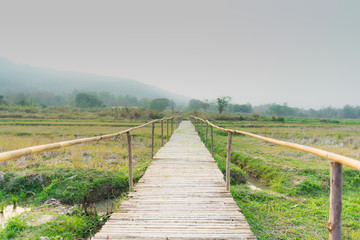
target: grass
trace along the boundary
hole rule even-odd
[[[31,208],[30,212],[23,213],[20,217],[12,218],[0,232],[0,239],[37,239],[41,236],[47,236],[51,239],[85,239],[99,229],[107,217],[98,215],[83,209],[77,209],[71,214],[64,214],[56,207],[46,207],[41,204],[46,200],[52,198],[59,199],[65,208],[76,205],[89,205],[99,200],[122,198],[128,190],[128,157],[126,135],[112,139],[73,146],[32,155],[0,163],[0,209],[11,203]],[[145,123],[147,120],[115,120],[108,117],[93,119],[89,117],[98,114],[81,110],[75,110],[84,112],[85,119],[53,119],[51,112],[49,118],[29,118],[26,114],[21,118],[0,118],[0,151],[8,151],[21,148],[49,143],[118,132]],[[132,132],[133,160],[133,166],[134,182],[138,180],[144,173],[151,160],[151,125]],[[156,123],[155,132],[155,152],[161,147],[161,136],[160,123]],[[46,221],[41,223],[41,218],[50,218]],[[166,137],[166,124],[164,124],[164,131]],[[37,110],[39,114],[47,114]],[[34,225],[30,223],[40,221]]]
[[[327,224],[329,212],[329,163],[320,157],[268,143],[260,140],[240,135],[233,135],[231,165],[237,174],[231,174],[231,193],[245,216],[258,239],[324,239],[328,238]],[[307,145],[359,159],[359,153],[358,144],[360,140],[358,133],[358,122],[338,120],[329,122],[307,119],[298,119],[289,121],[285,118],[285,123],[266,121],[215,121],[216,125],[226,128],[241,130],[281,140]],[[359,171],[344,166],[343,212],[342,218],[343,232],[343,239],[360,239],[360,175]],[[215,158],[222,172],[225,164],[227,138],[227,134],[218,130],[214,130],[214,140]],[[251,189],[246,185],[239,185],[238,177],[242,180],[244,176],[253,180],[266,187],[260,191]],[[210,142],[207,146],[210,150]],[[205,131],[203,133],[205,139]]]

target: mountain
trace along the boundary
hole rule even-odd
[[[50,91],[59,94],[64,94],[72,92],[73,90],[99,92],[109,92],[115,95],[131,95],[140,98],[163,98],[161,97],[172,99],[177,102],[185,102],[189,100],[187,97],[172,93],[163,89],[134,80],[125,78],[104,76],[99,75],[67,71],[61,71],[30,66],[29,65],[14,63],[4,58],[0,58],[0,94],[8,92],[22,92],[45,91]]]

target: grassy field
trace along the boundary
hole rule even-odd
[[[328,161],[316,156],[265,142],[252,138],[236,134],[233,138],[232,153],[232,163],[231,170],[236,173],[231,173],[231,191],[234,197],[258,239],[328,239],[327,225],[329,209],[329,166]],[[268,121],[213,121],[216,125],[227,128],[241,130],[273,138],[315,147],[354,158],[359,159],[360,130],[359,121],[330,121],[306,119],[290,119],[283,123]],[[360,239],[360,173],[356,170],[344,166],[343,214],[343,239]],[[220,169],[224,171],[224,167],[226,152],[227,133],[215,129],[214,133],[215,157],[219,164]],[[255,188],[248,185],[237,185],[236,177],[240,175],[242,171],[252,184],[259,188]]]
[[[0,239],[37,239],[41,236],[47,236],[51,239],[85,239],[100,228],[107,216],[100,216],[90,207],[95,201],[110,199],[121,199],[128,190],[128,157],[126,135],[112,139],[73,146],[32,155],[0,163],[0,211],[8,205],[26,206],[31,210],[9,221],[4,229],[0,231]],[[142,124],[148,121],[130,120],[117,120],[105,119],[101,120],[81,119],[63,119],[27,118],[0,118],[0,151],[7,151],[37,145],[116,132]],[[151,160],[151,125],[132,132],[132,142],[134,158],[134,178],[136,182],[143,174]],[[155,132],[155,151],[161,147],[161,136],[160,123],[156,123]],[[64,205],[56,207],[51,207],[41,204],[49,198],[56,198]],[[82,208],[76,206],[72,214],[66,214],[63,210],[75,205],[80,206],[81,203]],[[85,116],[92,115],[86,112]]]

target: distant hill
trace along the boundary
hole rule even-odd
[[[8,92],[21,92],[44,91],[50,91],[59,94],[64,94],[72,92],[74,90],[100,92],[109,92],[115,95],[131,95],[140,98],[158,98],[163,97],[175,100],[177,102],[185,102],[189,100],[187,97],[176,94],[170,92],[154,86],[145,84],[135,80],[118,77],[112,77],[83,73],[67,71],[61,71],[36,67],[23,64],[14,63],[4,58],[0,58],[0,94]]]

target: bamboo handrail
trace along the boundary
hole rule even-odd
[[[206,123],[206,122],[211,126],[217,129],[228,132],[241,134],[259,139],[265,141],[278,145],[288,147],[313,154],[324,158],[330,160],[337,162],[355,169],[360,170],[360,161],[358,160],[341,155],[316,148],[303,145],[279,140],[270,138],[255,134],[249,133],[244,131],[228,129],[217,126],[207,120],[192,116],[194,118],[201,121]]]
[[[142,125],[127,129],[120,132],[109,134],[92,137],[72,140],[59,142],[48,144],[30,147],[20,149],[11,151],[3,152],[0,153],[0,162],[23,156],[37,153],[49,150],[57,149],[69,146],[76,145],[89,142],[99,141],[105,139],[113,138],[126,133],[146,126],[160,121],[163,120],[172,119],[170,118],[164,118],[162,119],[157,119],[149,122]]]

